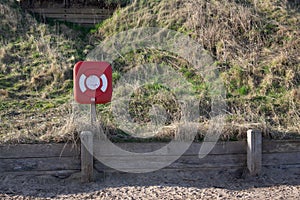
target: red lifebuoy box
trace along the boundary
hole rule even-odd
[[[106,62],[98,61],[81,61],[75,64],[73,74],[74,72],[74,97],[77,102],[81,104],[104,104],[110,102],[112,97],[112,68],[110,64]]]

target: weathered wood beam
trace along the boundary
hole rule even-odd
[[[81,142],[81,178],[82,182],[86,182],[85,183],[93,181],[93,167],[94,169],[93,162],[93,133],[89,131],[84,131],[80,134]]]
[[[260,131],[248,130],[247,133],[247,165],[250,175],[254,176],[260,174],[262,166],[262,135]]]

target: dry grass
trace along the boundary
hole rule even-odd
[[[269,0],[265,1],[247,0],[236,1],[228,0],[215,1],[197,0],[164,0],[159,2],[153,1],[136,1],[131,5],[116,12],[112,18],[104,23],[98,30],[98,38],[103,39],[122,31],[140,27],[159,27],[173,29],[188,35],[199,42],[204,48],[208,50],[215,59],[215,63],[219,69],[220,75],[223,79],[227,92],[227,123],[224,138],[235,137],[244,133],[246,128],[250,128],[249,124],[262,130],[265,136],[273,138],[287,138],[289,133],[300,133],[300,115],[299,111],[300,105],[299,96],[300,74],[300,48],[300,21],[299,4],[294,4],[290,1],[283,1],[279,2]],[[175,69],[184,65],[176,63]],[[130,65],[134,63],[126,62]],[[204,95],[203,99],[208,98]]]
[[[74,121],[74,113],[70,106],[72,87],[72,66],[78,59],[82,59],[96,43],[116,33],[138,27],[159,27],[173,29],[189,36],[199,42],[212,56],[226,87],[227,98],[226,123],[221,140],[244,140],[246,128],[256,128],[262,130],[265,137],[280,139],[292,137],[298,139],[300,130],[300,55],[300,19],[299,4],[290,1],[226,0],[167,0],[157,1],[135,0],[131,5],[117,10],[113,16],[100,25],[95,34],[80,39],[80,33],[62,25],[51,26],[39,23],[29,15],[24,13],[10,0],[0,0],[1,25],[0,30],[0,102],[0,142],[9,143],[23,143],[77,140],[78,125]],[[164,62],[181,72],[194,84],[199,93],[201,116],[197,139],[201,140],[205,135],[210,117],[207,112],[210,108],[208,92],[202,87],[201,77],[197,77],[186,61],[168,54],[145,50],[139,55],[123,55],[127,60],[117,60],[114,64],[119,73],[140,63],[146,63],[151,59],[157,62]],[[168,111],[168,122],[163,130],[157,134],[156,139],[160,140],[176,138],[176,125],[171,123],[181,118],[173,97],[158,96],[156,91],[141,102],[147,105],[159,101]],[[136,100],[144,95],[145,91],[137,91],[131,102],[131,115],[139,123],[150,122],[149,106],[140,109]],[[132,139],[114,127],[109,107],[98,107],[106,118],[103,122],[111,139]]]
[[[19,6],[13,0],[0,0],[0,13],[1,17],[0,24],[0,91],[0,117],[1,121],[0,132],[0,143],[19,143],[48,142],[53,141],[57,142],[71,140],[77,134],[72,127],[70,118],[71,112],[65,108],[70,106],[69,101],[71,100],[72,86],[72,73],[73,65],[77,60],[81,60],[83,50],[86,43],[81,39],[77,41],[75,39],[82,37],[80,31],[76,31],[63,24],[56,24],[52,26],[40,23],[29,14],[21,10]]]

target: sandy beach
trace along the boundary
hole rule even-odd
[[[261,175],[257,177],[252,177],[248,175],[246,171],[241,169],[237,170],[227,169],[215,171],[174,171],[162,170],[155,172],[144,174],[132,174],[117,172],[104,174],[98,173],[93,183],[81,183],[80,178],[80,173],[74,174],[68,177],[57,177],[50,175],[30,175],[2,174],[0,177],[0,198],[3,199],[299,199],[300,195],[300,170],[297,166],[293,168],[264,167]]]

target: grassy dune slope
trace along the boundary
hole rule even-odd
[[[85,39],[82,33],[69,28],[65,25],[47,25],[39,22],[30,15],[22,10],[17,3],[11,0],[1,0],[0,3],[0,34],[0,118],[1,122],[0,133],[0,141],[26,142],[38,140],[44,141],[59,136],[57,139],[64,135],[59,132],[61,128],[70,118],[65,114],[69,112],[68,101],[70,101],[72,92],[72,70],[74,63],[78,60],[84,59]]]
[[[285,138],[287,133],[296,133],[300,131],[300,52],[300,16],[299,3],[291,1],[278,1],[268,0],[264,1],[248,0],[241,0],[237,1],[229,0],[212,1],[204,0],[163,0],[161,1],[136,1],[131,5],[124,9],[119,10],[111,19],[106,21],[98,30],[98,38],[102,40],[118,32],[139,27],[159,27],[172,29],[183,33],[198,41],[204,48],[208,50],[215,59],[215,63],[226,86],[228,111],[226,131],[230,131],[230,135],[240,136],[249,127],[257,127],[264,131],[265,135],[275,138]],[[133,65],[132,63],[123,61],[122,64]]]
[[[116,33],[138,27],[164,27],[184,33],[199,42],[213,57],[225,84],[227,95],[228,114],[223,139],[243,137],[246,127],[257,127],[264,131],[265,135],[275,138],[285,138],[288,133],[299,133],[300,127],[300,12],[298,7],[288,1],[224,0],[217,1],[199,0],[138,0],[126,7],[117,10],[112,17],[101,24],[89,34],[69,27],[63,24],[47,25],[40,23],[30,15],[21,10],[13,0],[0,0],[0,134],[0,142],[35,142],[64,141],[74,138],[76,131],[72,128],[70,99],[72,99],[72,67],[76,61],[84,59],[92,46]],[[146,49],[135,55],[123,55],[127,60],[118,59],[114,64],[116,70],[115,75],[122,74],[124,70],[137,64],[146,62],[150,59],[167,62],[189,79],[199,91],[200,102],[205,102],[207,93],[186,61],[156,52],[150,52]],[[137,120],[142,123],[150,119],[145,113],[147,109],[141,110],[134,108],[137,104],[133,101],[131,110],[132,116],[143,116]],[[169,106],[170,113],[175,119],[179,111],[171,107],[172,102]],[[157,90],[150,94],[150,101],[157,101]],[[209,116],[204,115],[200,122],[205,123],[209,120]],[[143,90],[136,92],[135,97],[144,96]],[[200,109],[204,110],[210,107],[205,104],[200,104]],[[105,107],[104,114],[109,114],[109,107]],[[167,102],[172,100],[165,99],[161,102]],[[296,134],[292,137],[300,137]]]

